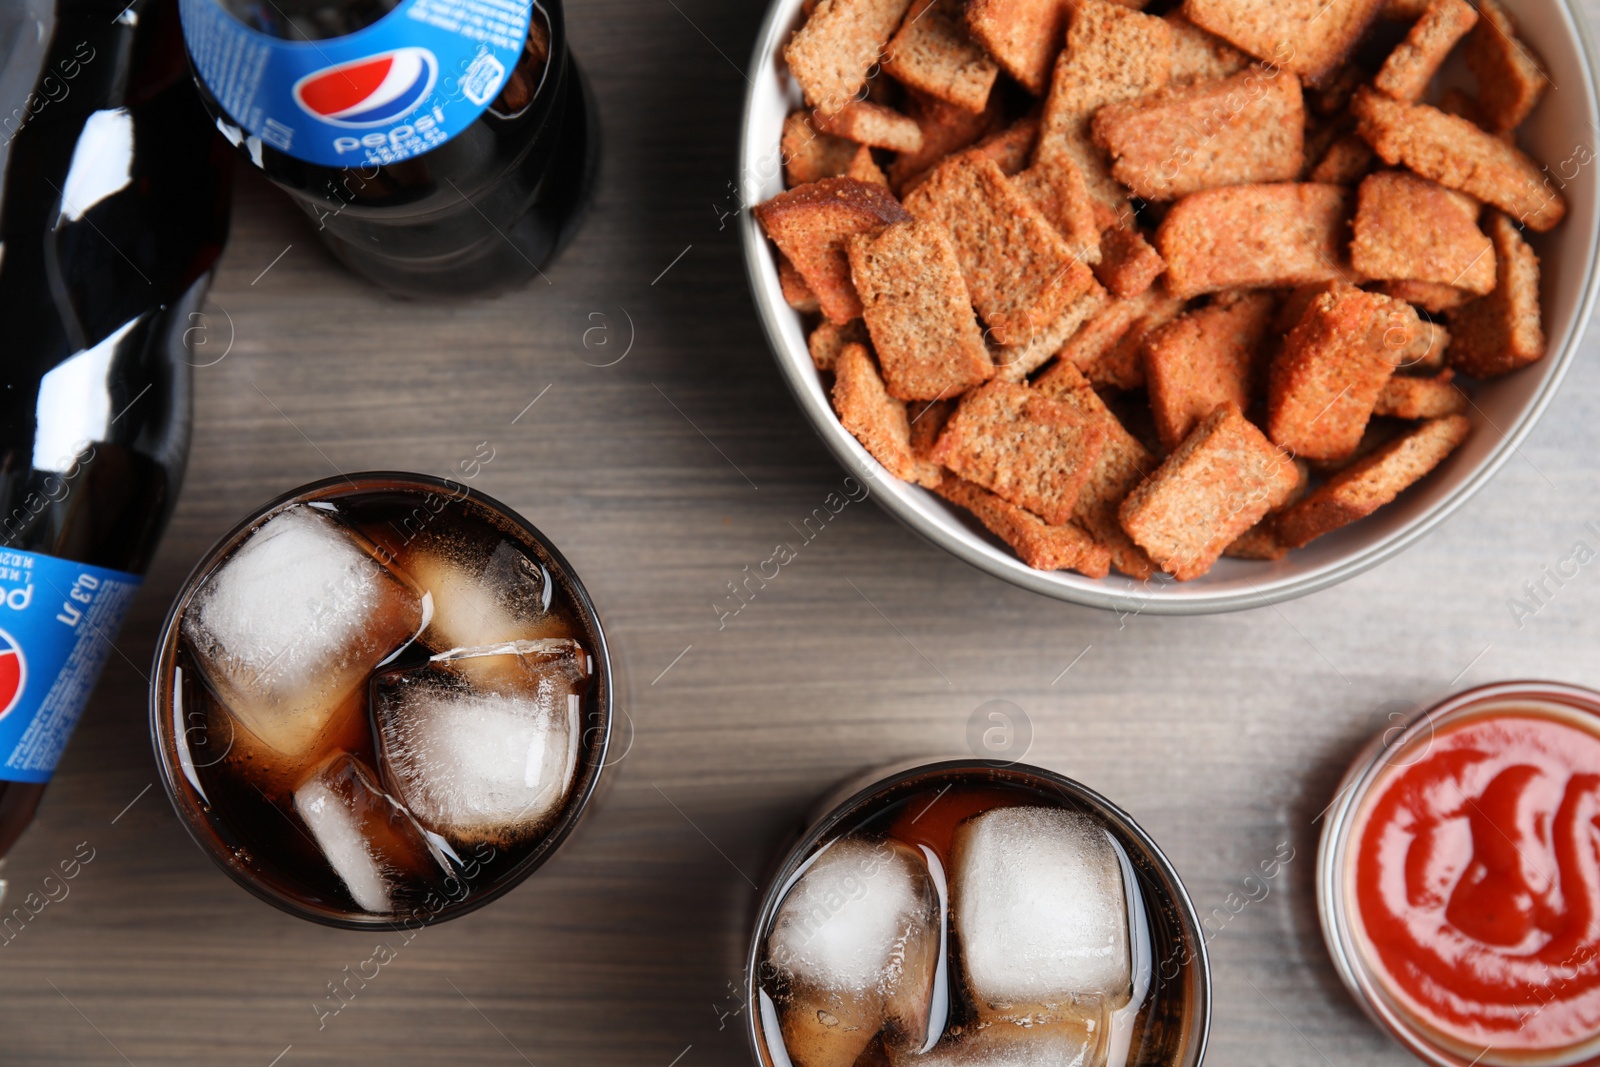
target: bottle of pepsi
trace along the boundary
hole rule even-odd
[[[27,826],[84,705],[171,512],[185,466],[191,422],[190,375],[201,301],[228,232],[232,154],[210,125],[187,70],[174,0],[0,0],[0,327],[5,331],[0,371],[0,857]]]
[[[323,239],[351,270],[396,293],[421,297],[483,294],[523,284],[571,238],[585,206],[598,158],[598,128],[584,82],[568,51],[560,0],[180,0],[186,43],[204,98],[225,137],[308,212]]]

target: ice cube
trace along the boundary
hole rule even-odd
[[[1126,1002],[1131,992],[1129,930],[1121,864],[1116,850],[1104,830],[1085,814],[1050,808],[1014,807],[989,810],[958,825],[952,845],[952,902],[954,925],[961,943],[967,981],[980,1017],[1043,1022],[1088,1002],[1112,1009]]]
[[[919,1050],[926,1046],[941,957],[943,925],[939,892],[921,854],[903,843],[846,837],[832,843],[803,868],[784,896],[767,939],[767,961],[785,989],[779,1015],[783,1043],[794,1067],[850,1067],[881,1031],[888,1046]],[[935,1026],[943,1028],[942,1012]]]
[[[944,1038],[926,1055],[910,1055],[889,1050],[890,1067],[1101,1067],[1106,1061],[1103,1049],[1105,1028],[1100,1019],[1087,1015],[1064,1019],[1048,1024],[1022,1025],[1006,1021],[996,1021],[960,1035]]]
[[[292,763],[303,763],[330,747],[328,734],[359,707],[359,693],[371,670],[410,640],[426,625],[427,605],[423,594],[374,555],[369,542],[319,510],[296,506],[279,513],[251,533],[239,547],[198,589],[185,612],[182,629],[201,672],[223,703],[250,732]]]
[[[552,818],[566,800],[575,777],[582,736],[582,695],[589,685],[593,665],[581,645],[571,639],[546,639],[443,652],[419,667],[386,671],[375,678],[373,699],[379,733],[380,759],[388,782],[422,824],[454,842],[505,841],[527,835]]]
[[[359,909],[373,914],[391,914],[404,891],[439,883],[448,872],[448,862],[407,811],[382,791],[371,772],[351,754],[340,752],[318,766],[296,789],[293,796],[295,810]]]
[[[435,535],[430,532],[420,536],[397,552],[398,563],[422,589],[432,592],[434,612],[423,641],[436,650],[488,646],[506,642],[569,635],[552,631],[552,624],[559,621],[548,614],[553,588],[548,572],[511,541],[502,539],[492,544],[467,542],[453,535]]]

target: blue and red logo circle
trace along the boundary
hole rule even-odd
[[[25,687],[27,671],[26,660],[19,644],[8,632],[0,629],[0,720],[16,708]]]
[[[293,96],[297,104],[311,116],[334,125],[353,127],[379,126],[396,122],[412,112],[428,97],[437,79],[438,61],[430,50],[420,47],[404,47],[328,67],[300,78],[293,86]]]

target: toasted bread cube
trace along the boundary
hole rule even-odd
[[[1084,418],[1094,420],[1108,432],[1105,446],[1080,494],[1074,520],[1109,550],[1112,564],[1121,572],[1140,581],[1150,577],[1156,568],[1146,553],[1131,540],[1121,526],[1117,510],[1130,491],[1158,466],[1155,457],[1133,436],[1071,363],[1057,362],[1034,386],[1036,392],[1075,408]]]
[[[1319,83],[1349,55],[1378,14],[1384,0],[1184,0],[1183,13],[1196,25],[1226,40],[1259,60],[1284,67],[1309,83]]]
[[[860,344],[849,344],[840,352],[835,368],[836,376],[832,391],[833,404],[842,424],[889,473],[900,479],[930,487],[936,487],[944,476],[938,464],[916,458],[912,451],[909,425],[905,402],[889,396],[866,347]]]
[[[1012,178],[1013,188],[1034,204],[1065,240],[1077,260],[1091,266],[1101,260],[1101,228],[1096,217],[1096,203],[1090,195],[1081,169],[1065,155],[1058,155],[1033,165]]]
[[[1514,146],[1466,120],[1423,104],[1403,104],[1364,88],[1352,100],[1352,110],[1358,120],[1358,130],[1387,164],[1404,166],[1422,176],[1500,208],[1535,231],[1544,232],[1558,224],[1566,213],[1566,202],[1534,161]]]
[[[1025,385],[996,380],[969,394],[948,422],[932,454],[933,460],[1056,526],[1071,521],[1082,491],[1104,448],[1108,431],[1098,421],[1084,418],[1073,407],[1043,397]]]
[[[1061,348],[1058,357],[1061,362],[1073,364],[1092,384],[1120,389],[1134,389],[1144,384],[1144,370],[1140,353],[1143,341],[1148,334],[1178,316],[1186,303],[1170,295],[1159,282],[1136,296],[1111,301],[1086,321],[1082,328]]]
[[[825,372],[833,372],[839,355],[847,344],[855,343],[866,344],[869,339],[864,323],[859,318],[841,325],[824,320],[813,330],[808,338],[808,349],[816,369]]]
[[[1401,351],[1396,373],[1419,374],[1433,374],[1444,368],[1447,353],[1451,340],[1451,334],[1443,325],[1422,318],[1417,332],[1412,336],[1411,342]]]
[[[888,179],[878,166],[868,146],[860,145],[843,175],[855,180],[888,187]]]
[[[917,123],[923,139],[920,151],[899,154],[889,167],[890,185],[903,196],[948,156],[971,145],[993,129],[1001,117],[998,96],[991,100],[989,108],[979,114],[911,89],[907,97],[907,112]]]
[[[1233,403],[1221,405],[1201,422],[1150,478],[1134,489],[1120,506],[1121,523],[1129,535],[1162,569],[1180,580],[1190,580],[1207,572],[1226,547],[1290,495],[1299,477],[1294,462],[1267,440]]]
[[[852,102],[866,83],[869,70],[879,62],[887,41],[901,23],[911,0],[819,0],[813,12],[784,49],[784,58],[790,72],[800,86],[808,105],[825,113],[834,113]]]
[[[1074,10],[1066,37],[1066,46],[1057,59],[1043,113],[1034,162],[1047,162],[1063,154],[1081,169],[1092,196],[1116,210],[1126,198],[1120,185],[1110,176],[1102,154],[1090,141],[1090,122],[1097,111],[1106,105],[1147,95],[1167,85],[1172,57],[1172,31],[1164,21],[1102,0],[1081,0]]]
[[[1373,415],[1413,420],[1429,419],[1455,414],[1464,414],[1470,405],[1467,396],[1453,381],[1454,372],[1446,368],[1434,377],[1416,377],[1397,375],[1389,379],[1379,396]]]
[[[846,138],[857,143],[902,152],[917,152],[922,146],[922,132],[915,120],[887,107],[867,101],[854,101],[829,116],[819,111],[813,114],[813,124],[823,132]]]
[[[1457,42],[1471,30],[1478,20],[1478,12],[1465,0],[1431,0],[1427,9],[1412,27],[1404,40],[1393,49],[1372,82],[1377,90],[1399,101],[1411,103],[1421,99],[1434,75]]]
[[[1338,461],[1357,449],[1379,395],[1421,324],[1411,306],[1381,295],[1343,287],[1314,298],[1270,368],[1267,430],[1272,440],[1295,455],[1311,460]]]
[[[1502,214],[1492,212],[1487,225],[1496,251],[1498,279],[1494,291],[1458,309],[1450,318],[1452,339],[1445,358],[1456,371],[1475,377],[1490,377],[1506,373],[1542,359],[1546,349],[1539,298],[1540,269],[1538,256],[1522,237],[1514,224]]]
[[[1226,78],[1242,71],[1251,64],[1251,59],[1221,39],[1195,25],[1179,9],[1162,16],[1172,31],[1173,51],[1170,72],[1170,83],[1177,84]]]
[[[1017,120],[1009,126],[985,137],[974,146],[974,151],[990,157],[1008,177],[1014,177],[1027,168],[1032,157],[1038,136],[1040,122],[1037,115],[1028,115]]]
[[[830,178],[784,191],[753,210],[766,233],[797,269],[818,300],[823,314],[834,323],[843,323],[862,315],[861,301],[852,282],[844,245],[849,237],[912,217],[884,187],[847,178]]]
[[[1166,269],[1166,264],[1138,227],[1130,222],[1125,225],[1112,226],[1101,235],[1100,244],[1101,254],[1099,263],[1093,268],[1096,276],[1111,293],[1118,297],[1131,297],[1146,291]]]
[[[1081,295],[1049,326],[1034,333],[1026,343],[1000,349],[992,353],[997,362],[996,379],[1020,383],[1055,355],[1080,329],[1090,318],[1104,309],[1111,299],[1103,287],[1092,280],[1089,289]]]
[[[937,223],[908,219],[874,233],[854,236],[848,247],[851,275],[861,296],[866,324],[879,359],[889,395],[906,400],[930,400],[957,396],[993,377],[995,368],[983,342],[949,235]]]
[[[906,206],[916,217],[940,223],[951,236],[971,299],[995,343],[1009,347],[1030,343],[1036,333],[1049,327],[1090,285],[1090,273],[1036,207],[1019,194],[991,158],[974,153],[962,153],[936,168],[907,198]]]
[[[791,308],[802,313],[820,313],[820,302],[793,264],[779,252],[778,261],[778,273],[781,290],[785,300]]]
[[[1451,312],[1474,299],[1474,294],[1452,285],[1403,279],[1381,281],[1376,288],[1380,292],[1416,305],[1431,313]]]
[[[790,188],[844,174],[859,148],[854,142],[818,132],[806,112],[798,111],[786,117],[780,143],[780,150],[784,161],[786,185]]]
[[[1463,51],[1466,63],[1477,81],[1479,89],[1478,108],[1486,128],[1499,132],[1514,130],[1529,115],[1551,83],[1535,53],[1519,38],[1514,20],[1497,0],[1476,0],[1481,20],[1468,37]]]
[[[1321,295],[1341,289],[1346,284],[1338,281],[1325,281],[1311,284],[1299,286],[1289,291],[1280,304],[1275,314],[1271,329],[1274,334],[1287,335],[1300,321],[1314,299]]]
[[[969,511],[991,532],[1009,545],[1030,568],[1048,571],[1073,569],[1093,578],[1105,577],[1109,573],[1110,553],[1074,523],[1052,525],[979,486],[958,477],[947,477],[935,490],[945,499]]]
[[[1428,421],[1339,473],[1278,517],[1278,536],[1290,547],[1300,547],[1320,536],[1367,516],[1425,476],[1470,434],[1470,422],[1464,415],[1450,415]]]
[[[965,17],[969,33],[1005,71],[1036,97],[1043,95],[1048,87],[1051,66],[1065,34],[1069,5],[1065,0],[970,0]]]
[[[983,112],[1000,68],[969,38],[961,21],[960,0],[914,0],[899,30],[889,43],[883,65],[883,70],[904,84],[972,112]]]
[[[932,401],[917,401],[907,406],[910,419],[910,442],[912,454],[918,459],[931,461],[932,452],[943,429],[958,406],[956,400],[936,400]]]
[[[1355,198],[1352,191],[1340,186],[1314,183],[1286,183],[1214,189],[1192,194],[1174,205],[1158,229],[1156,246],[1167,263],[1166,282],[1173,295],[1183,298],[1233,288],[1287,287],[1331,280],[1351,280],[1352,274],[1345,260],[1348,224]]]
[[[1295,487],[1285,501],[1233,541],[1223,552],[1225,557],[1265,561],[1272,561],[1285,557],[1291,549],[1280,540],[1277,531],[1277,516],[1283,510],[1304,497],[1310,486],[1311,467],[1305,461],[1295,460],[1298,479]]]
[[[1203,189],[1251,183],[1289,181],[1298,177],[1302,167],[1304,112],[1299,79],[1286,71],[1255,67],[1225,79],[1193,83],[1099,109],[1092,122],[1093,141],[1112,158],[1111,174],[1140,198],[1157,201],[1173,200]]]
[[[1357,184],[1371,172],[1376,155],[1363,139],[1352,133],[1339,138],[1332,143],[1314,168],[1309,172],[1309,179],[1314,182],[1348,185]]]
[[[1272,320],[1276,301],[1269,293],[1226,294],[1205,307],[1184,314],[1149,334],[1142,346],[1146,382],[1157,431],[1164,446],[1170,450],[1178,447],[1195,426],[1221,404],[1231,402],[1243,410],[1250,405],[1260,368],[1258,353]]]
[[[1374,279],[1404,279],[1440,283],[1482,294],[1493,290],[1495,283],[1495,259],[1491,242],[1476,225],[1480,206],[1468,197],[1408,172],[1384,171],[1369,176],[1360,184],[1350,253],[1353,266],[1363,276]]]

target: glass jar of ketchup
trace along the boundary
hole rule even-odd
[[[1507,682],[1464,691],[1372,741],[1351,766],[1329,810],[1318,857],[1318,901],[1324,937],[1343,981],[1377,1024],[1424,1061],[1444,1067],[1568,1067],[1600,1063],[1600,692],[1553,682]]]

